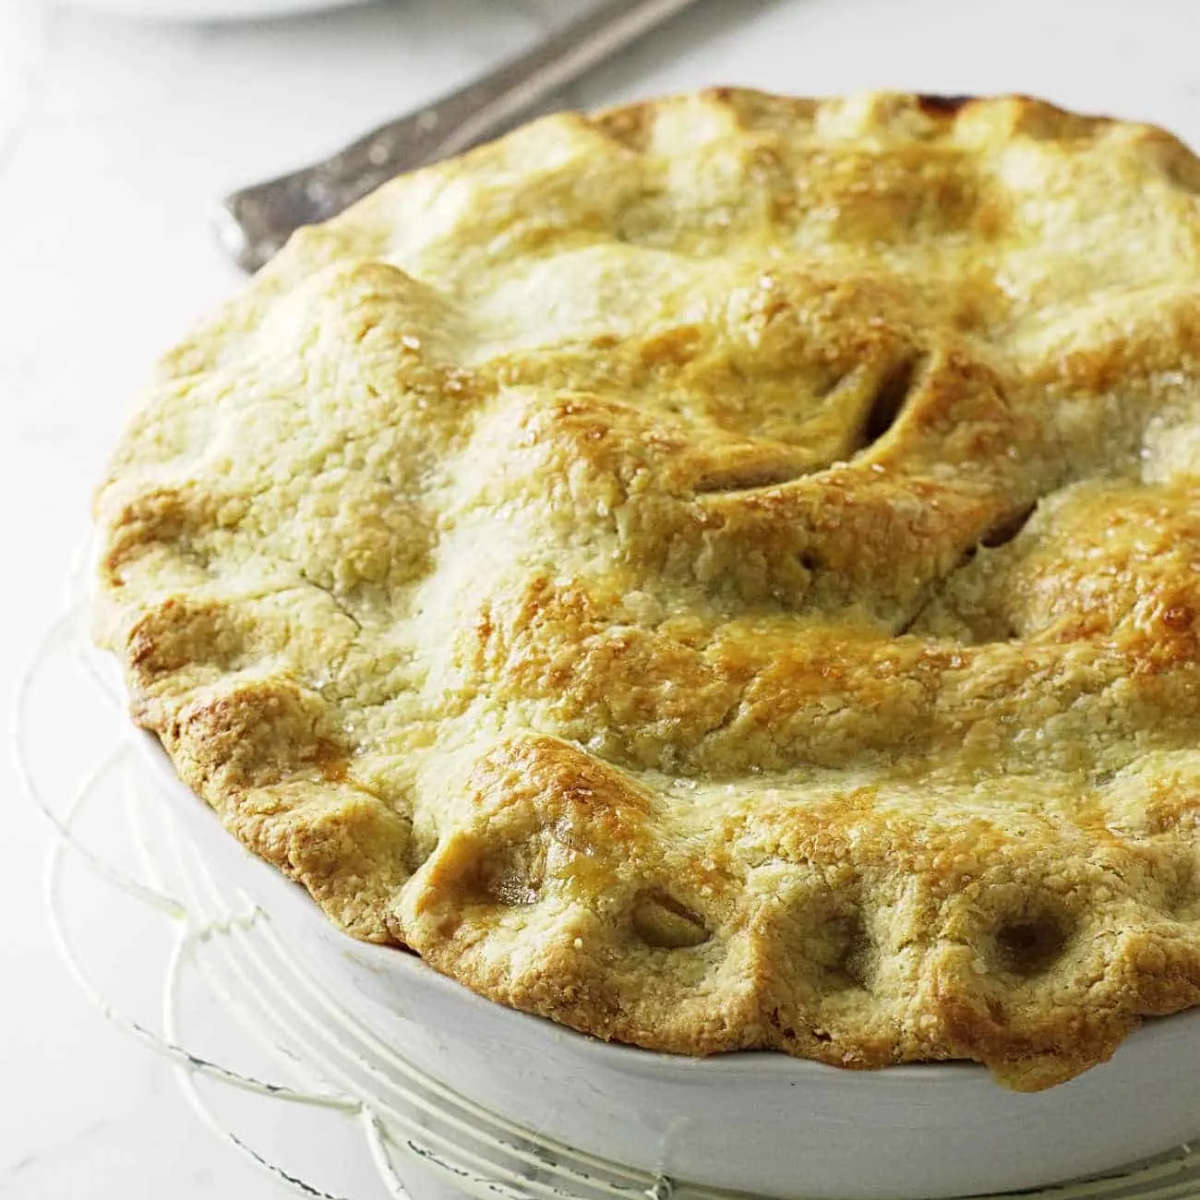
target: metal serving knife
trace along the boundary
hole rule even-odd
[[[215,215],[219,240],[245,270],[254,271],[263,265],[299,226],[328,219],[398,173],[457,153],[506,130],[568,83],[675,14],[690,6],[696,0],[608,0],[471,84],[362,137],[328,159],[283,176],[236,191],[225,198]]]

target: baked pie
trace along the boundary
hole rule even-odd
[[[498,142],[391,182],[337,220],[299,232],[264,272],[167,356],[97,495],[102,545],[98,635],[125,663],[137,722],[158,734],[181,775],[244,844],[303,884],[333,921],[355,937],[405,947],[480,994],[602,1037],[684,1054],[764,1047],[854,1068],[917,1060],[976,1059],[1012,1088],[1041,1089],[1105,1059],[1142,1017],[1200,1005],[1200,162],[1158,128],[1075,115],[1027,98],[965,99],[881,94],[817,101],[722,90],[534,122]]]

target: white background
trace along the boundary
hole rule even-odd
[[[200,24],[147,24],[85,8],[0,0],[0,545],[0,683],[6,692],[58,601],[71,552],[86,534],[89,493],[149,363],[194,317],[238,284],[209,233],[214,199],[233,186],[305,161],[465,79],[584,5],[581,0],[399,0],[286,19]],[[882,86],[954,93],[1013,91],[1040,94],[1066,105],[1162,123],[1200,147],[1200,2],[1187,0],[701,0],[693,11],[572,90],[570,103],[592,104],[712,83],[740,83],[803,94]],[[48,829],[21,801],[7,761],[0,766],[0,1197],[273,1197],[288,1194],[211,1137],[184,1106],[167,1067],[106,1025],[70,983],[49,944],[39,885]],[[87,732],[67,727],[47,735],[60,759],[79,753]],[[126,4],[170,10],[172,0],[125,0]],[[287,1146],[287,1113],[275,1134]]]

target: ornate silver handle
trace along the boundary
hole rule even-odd
[[[222,203],[215,219],[219,238],[242,267],[253,272],[265,263],[299,226],[328,219],[396,174],[464,150],[504,130],[559,89],[668,18],[690,6],[695,0],[610,0],[542,40],[529,51],[495,69],[478,80],[428,106],[377,129],[322,162],[230,194]]]

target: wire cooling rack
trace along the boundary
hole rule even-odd
[[[523,1200],[714,1200],[731,1194],[641,1172],[553,1142],[454,1092],[400,1055],[368,1017],[347,1010],[283,945],[268,915],[243,893],[220,885],[191,846],[137,755],[119,692],[108,682],[87,637],[79,571],[74,572],[66,611],[47,633],[18,684],[11,732],[15,762],[24,793],[46,816],[55,833],[46,860],[45,895],[56,945],[76,982],[109,1020],[172,1061],[183,1095],[213,1132],[278,1181],[311,1200],[446,1200],[465,1196]],[[1050,1200],[1194,1200],[1200,1196],[1200,1148],[1184,1147],[1109,1175],[1020,1194]],[[62,731],[65,702],[74,707],[71,728],[92,730],[96,751],[77,779],[64,781],[61,754],[43,762],[33,747],[61,745],[61,738],[37,738],[38,729]],[[129,904],[129,924],[113,920],[113,900],[100,891],[115,892]],[[315,1148],[310,1165],[296,1166],[297,1147]],[[338,1184],[320,1177],[332,1162],[346,1178]],[[131,1004],[113,997],[133,990]]]

